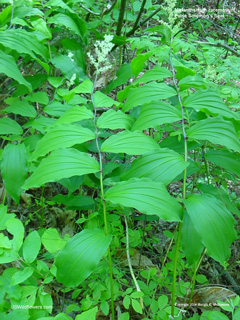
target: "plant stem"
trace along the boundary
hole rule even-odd
[[[172,52],[173,32],[171,27],[171,40],[169,56],[173,78],[173,82],[176,90],[179,103],[181,107],[182,117],[182,129],[184,141],[184,159],[186,163],[187,161],[188,156],[187,145],[187,139],[185,127],[185,121],[184,106],[183,106],[180,94],[175,75],[175,70],[172,59]],[[171,316],[174,317],[175,296],[176,288],[177,267],[177,263],[179,247],[180,243],[181,235],[182,222],[180,222],[179,225],[178,235],[176,245],[174,257],[173,281],[172,286],[172,301]],[[186,197],[186,187],[187,169],[185,168],[183,176],[182,194],[182,198],[185,199]]]
[[[93,104],[94,112],[94,124],[96,132],[96,144],[99,156],[100,176],[100,183],[101,197],[103,209],[104,227],[106,237],[108,235],[107,218],[107,213],[105,200],[103,184],[103,166],[102,155],[99,144],[98,139],[99,138],[98,133],[98,128],[96,124],[96,116],[97,110],[94,102],[93,95],[95,90],[97,79],[97,72],[96,74],[92,91],[91,95],[91,99]],[[108,248],[108,259],[110,275],[110,279],[111,297],[111,302],[112,320],[116,319],[115,318],[114,311],[114,302],[113,281],[113,272],[111,255],[110,246]]]
[[[202,254],[194,271],[194,273],[192,279],[191,293],[189,299],[188,303],[188,307],[187,307],[188,309],[192,300],[193,293],[195,285],[196,277],[198,270],[206,253],[207,251],[206,247]]]
[[[126,4],[126,0],[121,0],[121,4],[119,13],[118,22],[117,26],[116,35],[119,36],[121,35],[121,31],[123,24],[125,10]]]
[[[136,286],[136,290],[139,292],[141,292],[141,290],[139,286],[135,276],[133,270],[131,262],[131,260],[129,252],[129,240],[128,225],[126,216],[124,216],[126,229],[126,251],[128,263],[130,271],[130,273],[134,282],[135,286]],[[140,300],[140,304],[143,311],[144,304],[143,306],[143,300],[141,296]]]
[[[172,292],[172,296],[171,315],[174,318],[175,299],[176,290],[176,286],[177,268],[177,264],[179,248],[180,241],[181,237],[181,233],[182,223],[179,223],[178,236],[177,238],[175,251],[174,256],[174,260],[173,275]]]

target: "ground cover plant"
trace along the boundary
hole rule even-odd
[[[239,4],[229,1],[126,1],[105,2],[62,0],[39,1],[19,0],[0,0],[0,133],[1,137],[0,162],[0,271],[0,319],[46,320],[139,319],[201,319],[240,319],[239,254],[239,193],[240,159],[239,66],[240,62],[239,31]]]

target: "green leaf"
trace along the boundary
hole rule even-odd
[[[131,155],[140,155],[159,148],[159,146],[156,141],[154,141],[151,137],[147,136],[141,132],[137,132],[123,131],[113,135],[105,141],[104,142],[101,147],[101,151],[103,152],[118,153],[125,153]]]
[[[52,102],[44,108],[44,112],[52,116],[60,117],[61,116],[65,113],[64,112],[72,108],[72,105],[67,104],[63,104],[57,101],[54,101]]]
[[[25,181],[27,177],[28,170],[27,161],[27,154],[26,149],[24,144],[20,144],[16,145],[12,144],[8,144],[4,149],[2,154],[1,171],[5,187],[10,196],[13,198],[16,203],[19,203],[20,196],[23,190],[22,186]]]
[[[20,1],[20,6],[18,6],[15,8],[14,9],[14,13],[13,17],[16,18],[16,17],[21,18],[23,18],[33,16],[44,16],[44,13],[38,9],[30,6],[22,6]]]
[[[167,221],[180,221],[182,209],[179,203],[172,197],[168,193],[163,183],[158,182],[154,182],[148,179],[144,178],[134,178],[130,180],[118,183],[117,183],[105,193],[105,199],[115,204],[119,204],[127,207],[131,207],[135,208],[141,212],[148,215],[156,215],[160,218]]]
[[[21,248],[23,242],[24,232],[24,228],[22,223],[19,219],[13,218],[7,220],[6,225],[7,231],[13,235],[13,239],[11,240],[12,244],[14,250],[17,251]]]
[[[198,111],[202,111],[208,113],[212,115],[219,115],[217,114],[224,116],[228,118],[232,118],[234,117],[234,113],[230,110],[228,106],[224,104],[219,95],[216,91],[207,89],[195,92],[189,96],[185,99],[183,101],[184,106],[188,108],[192,108]]]
[[[207,140],[215,144],[223,145],[230,149],[235,151],[240,152],[240,143],[233,125],[230,121],[222,120],[224,119],[217,117],[212,118],[208,118],[200,121],[196,124],[191,127],[187,132],[187,137],[202,140]]]
[[[240,212],[236,205],[233,205],[235,204],[231,202],[229,194],[226,189],[214,187],[213,185],[202,184],[198,184],[196,187],[205,194],[209,194],[213,196],[220,201],[222,201],[226,208],[230,211],[236,215],[240,218]]]
[[[121,85],[127,82],[133,75],[132,71],[131,70],[131,65],[129,64],[124,64],[116,73],[117,78],[115,80],[111,81],[109,85],[108,85],[106,89],[106,93],[108,93],[112,90]]]
[[[158,306],[160,310],[164,309],[168,302],[168,297],[165,295],[161,295],[158,299]]]
[[[37,113],[34,107],[31,105],[25,100],[21,101],[22,100],[17,100],[17,101],[13,103],[9,106],[2,110],[2,113],[11,113],[16,114],[27,117],[34,118],[36,117]]]
[[[47,182],[53,182],[58,181],[62,179],[77,175],[81,175],[98,172],[100,170],[98,162],[93,158],[89,155],[81,152],[75,149],[69,148],[71,149],[60,149],[53,152],[47,158],[42,160],[40,164],[36,170],[25,183],[23,187],[26,190],[33,187],[38,187],[42,185]]]
[[[96,320],[96,316],[98,311],[98,307],[97,306],[95,307],[94,308],[87,311],[83,312],[80,314],[76,316],[75,320]]]
[[[0,204],[0,230],[2,230],[6,229],[6,224],[7,220],[12,219],[10,218],[14,218],[15,214],[11,213],[13,214],[8,214],[7,211],[7,206],[5,206],[2,204]]]
[[[157,80],[158,81],[163,81],[164,78],[171,77],[172,79],[172,74],[168,69],[163,67],[156,66],[150,70],[147,70],[140,78],[136,79],[133,83],[135,85],[141,83],[146,83],[148,82]]]
[[[145,177],[157,182],[161,182],[166,185],[168,184],[190,164],[186,163],[181,155],[169,149],[161,148],[161,149],[150,152],[134,160],[129,170],[124,173],[121,177],[121,180],[128,180],[135,177],[137,178],[141,178]]]
[[[49,99],[47,93],[43,91],[37,91],[39,92],[35,92],[30,95],[25,97],[26,100],[32,102],[37,102],[41,104],[46,105],[49,103]]]
[[[208,254],[213,258],[218,261],[224,266],[224,263],[229,257],[231,253],[229,247],[236,238],[236,233],[234,229],[234,219],[231,214],[222,204],[222,202],[209,195],[200,195],[192,194],[188,199],[184,201],[188,214],[196,231],[201,239],[201,241],[207,249]]]
[[[93,207],[95,203],[93,199],[90,197],[89,196],[75,195],[65,196],[60,194],[53,197],[52,200],[59,204],[63,204],[66,206],[75,208],[78,210],[85,210]]]
[[[206,159],[211,162],[212,162],[221,167],[222,167],[228,171],[233,173],[240,177],[240,167],[239,165],[240,161],[240,157],[239,155],[229,151],[225,150],[209,150],[205,155]]]
[[[4,53],[5,52],[0,51],[0,73],[3,73],[9,77],[14,79],[20,83],[21,84],[25,85],[30,91],[32,90],[31,85],[31,84],[24,79],[20,71],[17,66],[15,61],[13,57]]]
[[[87,119],[92,119],[93,117],[93,113],[84,106],[74,106],[70,109],[65,111],[63,115],[56,121],[56,124],[71,123],[72,123]]]
[[[157,25],[151,28],[146,29],[145,31],[148,31],[160,33],[162,35],[161,42],[164,43],[169,43],[171,38],[171,31],[169,27],[165,25]]]
[[[143,70],[144,64],[152,54],[151,52],[148,52],[144,54],[140,54],[131,60],[131,70],[135,77]]]
[[[66,14],[58,13],[48,19],[47,23],[50,24],[55,24],[63,26],[68,28],[83,39],[85,38],[86,30],[87,32],[86,22],[78,17],[77,15],[71,14]]]
[[[139,105],[142,105],[153,101],[157,101],[161,99],[166,99],[176,95],[177,94],[175,90],[169,86],[168,86],[164,83],[160,83],[152,82],[143,86],[135,88],[130,88],[127,99],[123,107],[123,111],[125,112]]]
[[[137,300],[133,299],[131,299],[132,306],[135,312],[142,314],[143,313],[142,308],[140,304]]]
[[[18,29],[13,29],[5,30],[0,32],[0,43],[4,46],[11,49],[16,51],[19,53],[24,53],[29,55],[33,58],[37,60],[35,54],[40,55],[46,61],[49,57],[49,53],[47,49],[42,43],[38,41],[37,37],[32,33],[20,28]]]
[[[42,238],[42,243],[48,252],[54,254],[64,247],[66,245],[67,241],[67,239],[62,239],[58,233],[58,231],[57,230],[53,228],[49,228],[43,233]]]
[[[26,267],[24,270],[18,271],[15,273],[14,274],[11,279],[11,284],[12,286],[22,283],[26,280],[32,275],[34,270],[30,267]]]
[[[70,191],[69,192],[69,193],[73,193],[75,191],[82,185],[84,178],[84,176],[73,176],[69,178],[65,178],[58,181],[61,184]]]
[[[189,76],[185,77],[178,82],[178,85],[181,91],[191,88],[200,89],[206,89],[208,86],[206,79],[198,75],[193,75],[195,76]]]
[[[44,19],[42,18],[33,17],[29,20],[31,20],[31,23],[35,30],[41,32],[44,36],[44,38],[52,40],[52,34],[50,28],[49,29]]]
[[[91,79],[87,79],[85,80],[79,85],[70,91],[69,94],[74,93],[87,93],[91,94],[93,89],[93,83],[89,80]]]
[[[79,67],[78,67],[76,63],[69,58],[68,56],[62,55],[58,55],[51,59],[51,61],[55,68],[56,68],[60,69],[62,73],[65,77],[66,79],[70,80],[73,75],[75,74],[77,77],[78,78],[84,75],[83,70]]]
[[[119,110],[120,111],[116,111],[112,109],[111,109],[106,112],[105,112],[98,118],[97,123],[98,128],[105,128],[113,130],[118,129],[129,129],[131,128],[134,121],[132,116],[127,114],[126,114]]]
[[[57,281],[64,283],[65,286],[77,286],[85,280],[94,270],[102,257],[106,252],[111,242],[111,235],[106,236],[102,230],[98,229],[85,229],[71,238],[67,243],[65,247],[57,254],[55,262],[57,269]]]
[[[9,118],[7,118],[3,117],[5,118],[0,118],[0,134],[6,135],[7,134],[16,134],[16,135],[24,133],[23,132],[22,127],[15,121]]]
[[[161,101],[157,102],[153,102],[142,106],[141,105],[140,114],[138,118],[134,124],[132,128],[133,132],[135,130],[143,130],[149,128],[153,128],[158,125],[161,125],[166,123],[170,123],[181,120],[181,111],[169,104]]]
[[[60,148],[69,147],[78,144],[91,140],[95,138],[95,134],[90,130],[79,125],[67,124],[59,124],[61,125],[56,125],[50,130],[47,133],[37,144],[36,148],[32,156],[33,160],[45,155],[49,152]]]
[[[185,213],[183,219],[182,229],[181,236],[181,240],[183,248],[184,253],[185,253],[188,264],[191,266],[198,262],[202,252],[204,248],[204,246],[201,241],[201,239],[195,228],[193,223],[190,217],[187,213]]]
[[[201,320],[229,320],[229,319],[226,315],[219,311],[204,311],[201,316]]]
[[[40,250],[41,246],[41,240],[39,235],[37,231],[35,230],[29,234],[26,238],[23,244],[23,254],[24,260],[28,263],[32,263],[36,258]]]
[[[107,108],[108,107],[112,107],[114,105],[118,106],[119,104],[120,103],[116,101],[99,91],[96,91],[93,95],[93,100],[96,108],[97,107],[103,107]]]

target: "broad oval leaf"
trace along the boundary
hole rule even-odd
[[[233,173],[239,176],[240,178],[240,157],[239,155],[229,151],[225,150],[209,150],[205,155],[206,159],[213,163],[214,163],[219,166],[222,167],[228,171]]]
[[[208,118],[200,121],[196,124],[191,127],[187,132],[187,137],[202,140],[207,140],[215,144],[223,145],[230,149],[235,151],[240,152],[240,143],[233,125],[230,121],[222,120],[224,119],[217,117],[212,118]]]
[[[113,135],[105,141],[104,142],[101,147],[101,151],[103,152],[116,153],[125,153],[131,155],[140,155],[159,148],[159,146],[156,141],[155,141],[150,137],[145,135],[144,133],[135,131],[136,132],[132,132],[125,130],[127,131],[120,132],[114,135]]]
[[[111,235],[106,236],[102,230],[98,229],[85,229],[71,238],[63,249],[59,251],[56,257],[55,264],[57,268],[57,280],[62,283],[68,287],[77,286],[85,280],[94,270],[102,257],[106,252],[111,242]]]
[[[195,229],[192,221],[187,213],[185,213],[183,219],[182,229],[181,234],[181,240],[183,248],[183,250],[186,256],[187,261],[190,266],[193,265],[198,262],[202,252],[204,248],[204,246],[201,241],[201,239],[199,235]]]
[[[144,83],[146,83],[150,81],[161,81],[165,78],[170,77],[172,78],[172,74],[167,68],[159,67],[161,66],[156,66],[150,70],[147,70],[141,77],[136,80],[135,80],[133,84]]]
[[[112,109],[111,109],[106,112],[105,112],[98,118],[97,123],[98,128],[105,128],[113,130],[118,129],[129,129],[131,128],[134,121],[132,116],[127,114],[126,114],[119,110],[120,111],[116,111]]]
[[[181,221],[181,217],[182,209],[181,205],[177,202],[175,198],[171,197],[167,191],[163,183],[158,182],[154,182],[149,179],[143,178],[134,178],[127,181],[117,183],[112,187],[105,192],[105,199],[115,204],[119,204],[128,207],[132,207],[147,215],[156,215],[160,218],[166,221]]]
[[[121,176],[121,180],[126,180],[130,179],[134,177],[139,178],[143,178],[143,177],[151,179],[152,181],[161,182],[167,185],[189,165],[189,163],[185,162],[182,156],[175,152],[166,148],[162,148],[164,149],[155,150],[140,157],[134,160],[129,170]]]
[[[28,162],[26,149],[24,144],[20,144],[16,145],[12,144],[8,144],[4,149],[2,154],[1,171],[5,187],[10,196],[13,198],[16,203],[19,203],[20,196],[23,190],[22,186],[25,181],[27,177],[28,167]]]
[[[15,273],[14,274],[11,279],[11,284],[12,286],[16,285],[20,283],[22,283],[26,280],[32,275],[34,271],[33,268],[29,267],[26,267],[22,270],[18,271]]]
[[[32,263],[36,258],[40,250],[41,246],[41,239],[37,231],[35,230],[29,234],[24,241],[23,246],[23,254],[24,260],[28,263]]]
[[[178,82],[178,87],[179,85],[180,90],[185,90],[189,88],[193,88],[200,89],[200,88],[204,89],[208,87],[208,85],[206,79],[198,75],[193,75],[195,76],[187,76],[182,79]]]
[[[58,13],[48,19],[47,23],[50,24],[52,23],[55,24],[64,26],[68,28],[78,35],[83,39],[86,33],[86,22],[78,17],[77,15],[67,14]]]
[[[223,265],[225,261],[229,258],[231,252],[229,248],[231,244],[236,238],[236,233],[234,229],[234,219],[231,213],[223,206],[222,202],[213,197],[209,195],[200,195],[192,194],[188,199],[184,200],[187,212],[193,224],[195,229],[200,237],[202,242],[207,249],[208,254],[213,258],[218,261]]]
[[[29,54],[32,58],[36,59],[36,58],[35,54],[39,55],[46,60],[49,58],[49,53],[47,49],[42,43],[38,41],[37,37],[33,34],[23,29],[8,29],[10,30],[5,30],[0,32],[0,43],[4,46],[13,50],[15,50],[20,53],[22,53]]]
[[[19,100],[16,101],[9,106],[2,110],[2,113],[11,113],[16,114],[27,117],[34,118],[36,117],[37,113],[34,107],[24,100],[23,101]]]
[[[30,177],[26,182],[22,188],[27,189],[34,187],[39,187],[47,182],[55,182],[60,180],[66,178],[77,175],[81,175],[98,172],[100,170],[98,162],[93,158],[87,154],[79,151],[75,149],[70,148],[68,149],[60,149],[52,152],[50,156],[42,160],[40,164],[34,173]]]
[[[58,101],[54,101],[52,102],[44,108],[44,112],[52,116],[60,117],[68,110],[72,108],[72,105],[66,104],[62,104],[62,103]]]
[[[158,125],[161,125],[165,123],[170,123],[181,120],[181,111],[167,103],[160,101],[159,102],[155,102],[147,104],[142,106],[140,110],[140,114],[138,118],[134,124],[132,128],[132,130],[143,130],[149,128],[153,128]]]
[[[119,104],[120,103],[114,100],[110,97],[106,95],[99,91],[96,91],[93,95],[93,100],[96,108],[97,107],[103,107],[107,108],[108,107],[112,107],[114,105],[118,106]]]
[[[217,115],[219,114],[228,118],[234,118],[234,114],[229,108],[221,99],[219,95],[216,91],[207,89],[195,92],[186,98],[183,102],[184,106],[188,108],[191,108],[209,113],[213,115]]]
[[[13,57],[4,53],[5,52],[0,51],[0,73],[3,73],[9,77],[14,79],[19,82],[19,83],[24,85],[31,91],[32,89],[31,84],[25,80],[17,66],[17,65]]]
[[[56,125],[53,129],[49,130],[45,136],[39,141],[33,154],[32,157],[33,160],[45,155],[49,152],[61,148],[74,146],[72,145],[76,144],[80,144],[87,141],[91,140],[95,138],[95,134],[90,130],[79,125],[67,124],[61,124],[60,125]]]
[[[177,94],[175,90],[171,87],[167,85],[164,83],[151,82],[143,86],[135,88],[130,88],[129,91],[127,99],[123,107],[123,111],[125,112],[139,105],[142,105],[153,101],[157,101],[161,99],[166,99],[176,95]]]
[[[11,134],[22,134],[23,132],[22,127],[15,121],[9,118],[3,117],[5,118],[0,118],[0,134],[4,135]]]
[[[69,123],[71,124],[72,123],[87,119],[92,119],[93,117],[93,112],[89,110],[84,106],[74,106],[70,109],[65,111],[63,115],[56,121],[56,124]]]

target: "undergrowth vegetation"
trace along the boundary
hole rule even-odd
[[[204,1],[129,1],[55,0],[0,0],[0,113],[0,168],[1,172],[0,207],[0,319],[45,320],[144,319],[165,320],[172,319],[213,320],[240,319],[239,236],[240,117],[238,100],[240,92],[239,10],[237,2],[210,1],[209,7],[204,6]],[[209,13],[208,18],[183,16],[183,10],[188,8]],[[222,20],[217,20],[216,9],[224,13]]]

